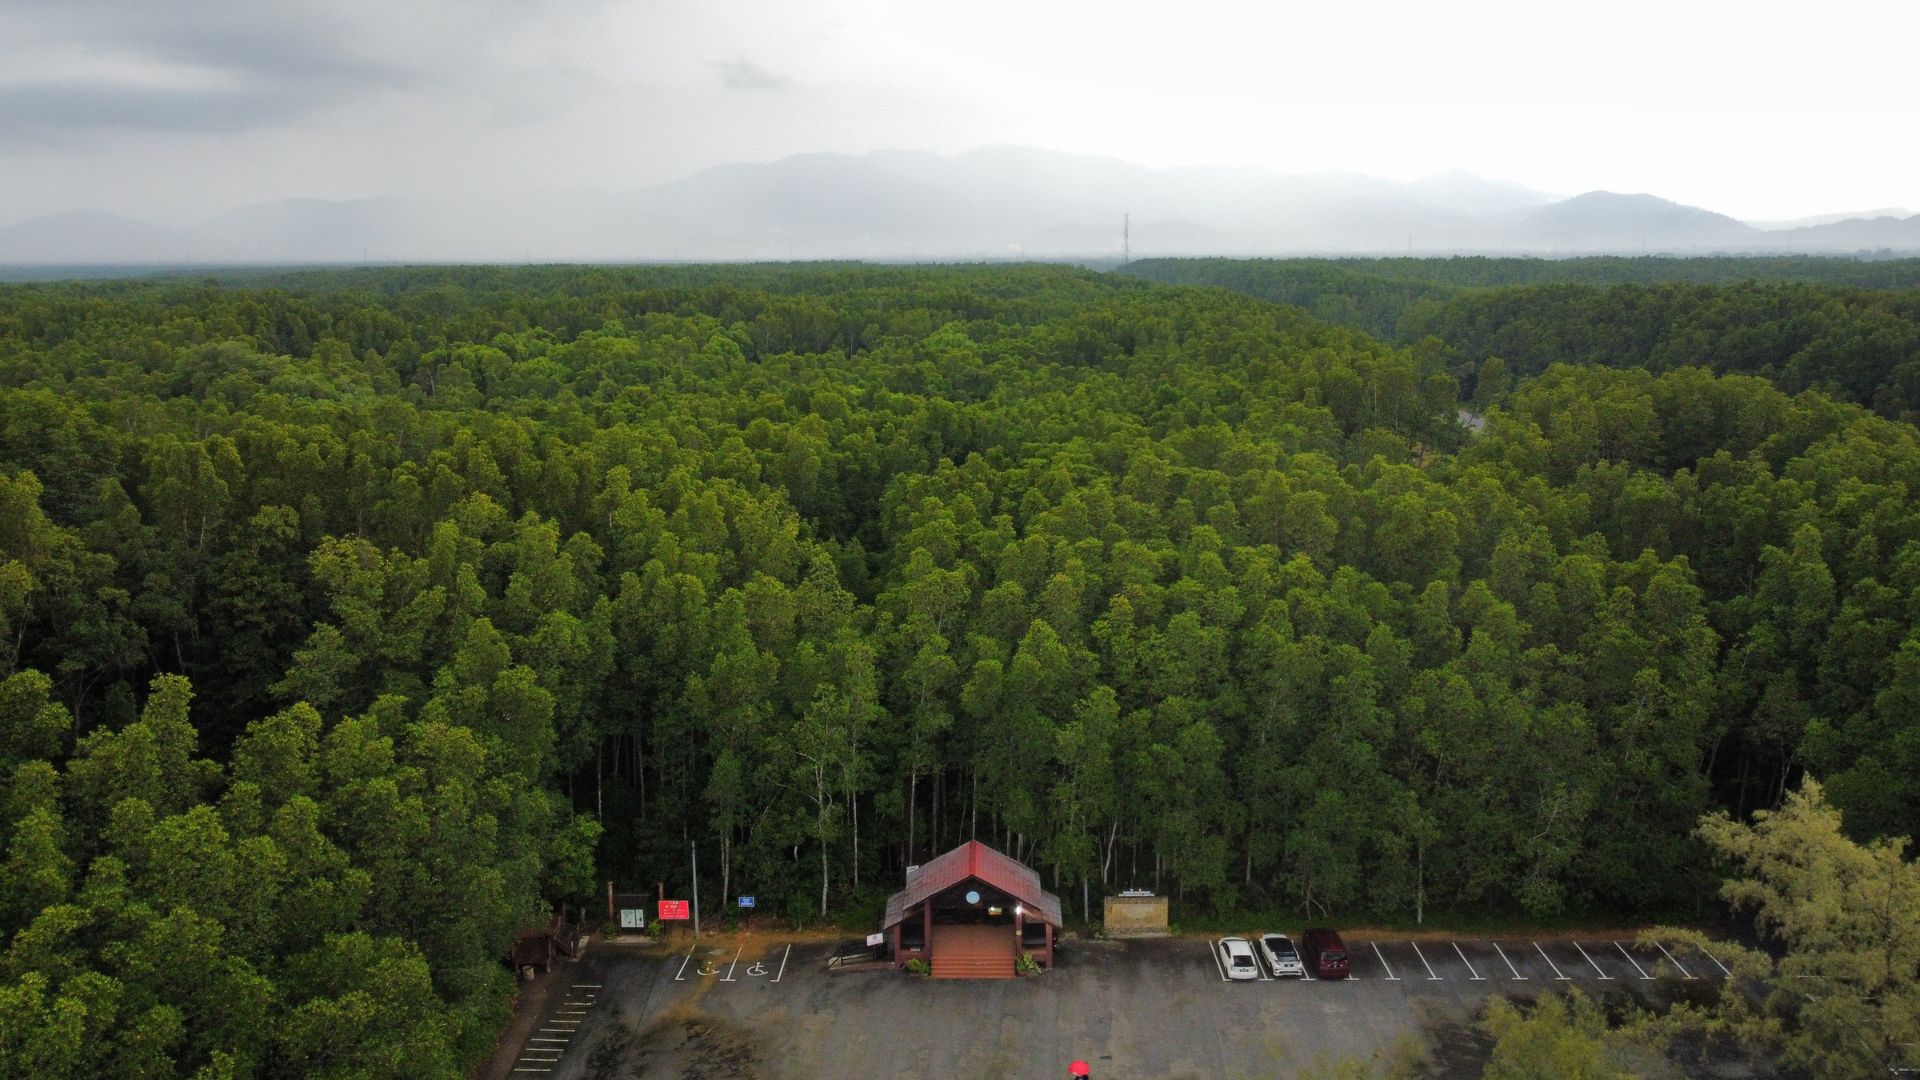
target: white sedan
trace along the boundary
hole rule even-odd
[[[1305,968],[1291,939],[1284,934],[1265,934],[1259,938],[1260,950],[1267,964],[1268,970],[1276,977],[1305,977]]]
[[[1219,940],[1216,949],[1225,977],[1237,980],[1259,978],[1259,971],[1253,950],[1245,938],[1231,937]]]

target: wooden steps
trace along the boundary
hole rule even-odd
[[[936,926],[931,973],[935,979],[1010,979],[1015,977],[1015,945],[1010,928],[987,926]]]
[[[1014,962],[1011,957],[971,956],[942,957],[937,953],[930,969],[934,979],[1010,979],[1015,977]]]

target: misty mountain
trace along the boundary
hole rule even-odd
[[[1920,214],[1904,217],[1884,216],[1868,219],[1854,219],[1789,230],[1785,233],[1787,249],[1798,252],[1812,252],[1832,250],[1871,250],[1886,249],[1902,251],[1920,250]]]
[[[1122,215],[1131,215],[1134,256],[1207,254],[1672,253],[1795,251],[1920,250],[1920,217],[1850,218],[1769,230],[1651,195],[1589,192],[1566,199],[1459,171],[1406,183],[1349,173],[1279,174],[1257,169],[1144,167],[1116,159],[996,145],[952,156],[907,151],[800,155],[765,163],[721,165],[675,181],[621,193],[578,189],[470,199],[437,193],[339,201],[295,199],[244,207],[197,224],[171,229],[93,212],[69,212],[0,229],[0,263],[302,262],[867,259],[1106,257],[1119,255]]]
[[[1463,170],[1453,170],[1406,185],[1417,199],[1433,207],[1462,214],[1491,218],[1518,213],[1556,201],[1555,197],[1511,182],[1491,180]]]
[[[0,262],[23,264],[46,263],[73,264],[182,262],[193,257],[182,233],[101,211],[76,210],[38,218],[0,230]]]
[[[1619,194],[1595,191],[1540,207],[1521,218],[1515,232],[1522,245],[1530,250],[1631,252],[1708,251],[1750,247],[1765,237],[1764,232],[1730,217],[1645,194]]]
[[[1747,224],[1763,230],[1776,231],[1831,224],[1856,219],[1868,220],[1885,217],[1904,219],[1914,215],[1916,211],[1897,207],[1886,207],[1871,210],[1828,213],[1786,220],[1748,220]]]

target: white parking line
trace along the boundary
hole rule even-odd
[[[1527,977],[1520,975],[1510,958],[1506,955],[1500,945],[1495,941],[1494,946],[1502,959],[1510,969],[1513,979],[1521,981],[1526,981]]]
[[[1542,957],[1549,965],[1551,969],[1555,972],[1556,981],[1570,981],[1569,977],[1565,976],[1558,968],[1537,941],[1534,941],[1536,949]]]
[[[1656,945],[1667,959],[1671,963],[1681,972],[1683,979],[1694,979],[1695,977],[1675,958],[1666,950],[1662,944],[1655,942]]]
[[[567,1039],[545,1037],[547,1038],[537,1037],[531,1037],[529,1042],[548,1042],[564,1044],[571,1040]]]
[[[787,960],[787,958],[791,951],[791,944],[788,944],[785,953],[783,953],[783,957],[779,972],[771,982],[778,983],[783,975]]]
[[[690,961],[694,951],[694,947],[690,947],[687,957],[683,961],[682,965],[675,977],[675,981],[682,981],[684,978],[684,972]]]
[[[1209,943],[1209,951],[1216,965],[1216,968],[1220,975],[1221,981],[1228,981],[1228,979],[1225,968],[1220,956],[1220,951],[1217,943]]]
[[[1400,981],[1386,962],[1376,943],[1369,943],[1376,953],[1376,956],[1383,968],[1388,973],[1386,977],[1388,981]]]
[[[1453,946],[1470,973],[1471,981],[1486,981],[1477,972],[1465,956],[1458,942],[1454,942]]]
[[[516,1073],[549,1073],[553,1070],[549,1068],[535,1068],[516,1067],[512,1071]]]
[[[564,1029],[543,1027],[538,1029],[543,1032],[548,1032],[559,1033],[564,1031]]]
[[[1640,975],[1643,980],[1652,980],[1653,976],[1647,974],[1644,970],[1624,947],[1617,941],[1613,941],[1616,947],[1629,961]]]
[[[1442,981],[1441,977],[1436,975],[1430,965],[1426,960],[1423,953],[1418,947],[1417,943],[1408,942],[1413,948],[1423,965],[1429,973],[1429,981]]]
[[[736,981],[733,977],[733,973],[743,949],[743,945],[737,948],[735,957],[733,961],[730,965],[726,976],[719,981],[727,982]]]
[[[554,1019],[548,1021],[548,1023],[566,1025],[577,1025],[582,1022],[575,1020],[562,1020]]]
[[[1726,977],[1730,978],[1732,974],[1730,970],[1722,963],[1709,951],[1704,946],[1700,946],[1700,951],[1716,964],[1723,972]]]
[[[1600,980],[1611,981],[1612,977],[1606,974],[1593,959],[1577,942],[1574,942],[1576,948],[1581,954],[1594,968]]]
[[[597,989],[602,988],[602,984],[571,984],[571,989]]]

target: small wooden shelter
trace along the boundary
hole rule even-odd
[[[1063,925],[1059,898],[1041,888],[1039,876],[1029,867],[977,841],[970,841],[911,871],[905,888],[889,899],[883,924],[896,969],[917,958],[928,962],[935,978],[1013,978],[1018,957],[1024,953],[1046,968],[1053,966],[1055,933]]]

